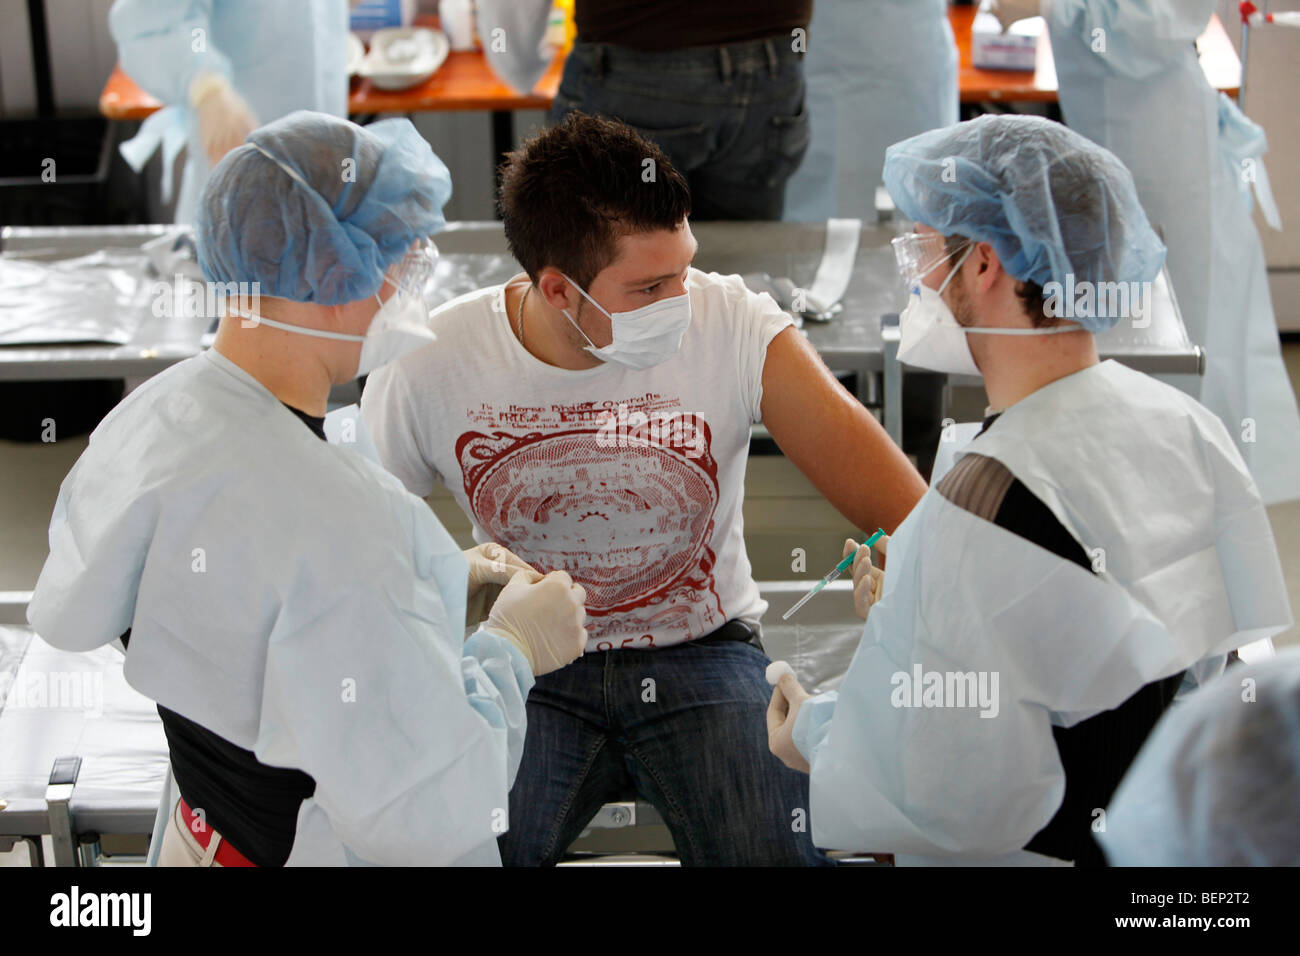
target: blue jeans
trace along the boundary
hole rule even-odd
[[[621,119],[660,147],[690,186],[694,220],[778,220],[782,215],[786,182],[797,168],[807,148],[811,131],[805,106],[802,55],[791,51],[791,38],[783,36],[766,40],[664,51],[641,51],[604,44],[576,43],[565,64],[563,76],[550,116],[555,123],[574,110]]]
[[[765,680],[766,654],[749,643],[683,644],[658,650],[619,650],[587,654],[564,669],[539,677],[527,701],[528,728],[522,762],[509,801],[509,831],[498,841],[504,865],[551,865],[558,861],[603,803],[638,796],[655,806],[670,830],[682,865],[825,865],[831,861],[811,844],[808,776],[785,767],[768,749],[765,714],[771,691]]]

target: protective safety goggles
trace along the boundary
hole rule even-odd
[[[953,249],[949,249],[945,237],[938,233],[923,234],[912,232],[897,236],[891,241],[899,270],[909,290],[917,289],[922,279],[940,265],[960,254],[971,244],[972,240],[965,238]]]
[[[418,298],[430,309],[437,304],[434,294],[434,278],[440,254],[432,240],[427,238],[416,242],[408,252],[385,272],[384,281],[390,284],[401,294]]]

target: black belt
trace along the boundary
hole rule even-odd
[[[739,619],[732,619],[712,632],[688,643],[695,644],[730,642],[750,643],[760,650],[764,650],[758,630],[749,624]]]
[[[719,78],[728,84],[738,72],[764,69],[773,77],[779,75],[782,60],[802,61],[803,54],[795,52],[788,36],[783,34],[776,37],[734,43],[662,50],[646,50],[601,42],[577,41],[570,54],[578,62],[588,64],[603,78],[617,65],[656,66],[673,73],[712,73],[716,68]]]

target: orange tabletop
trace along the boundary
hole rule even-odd
[[[398,91],[384,91],[374,87],[369,79],[353,79],[349,100],[349,113],[491,110],[549,109],[560,83],[564,57],[559,55],[529,95],[520,95],[496,78],[481,51],[468,52],[451,52],[438,71],[424,83],[416,87]]]
[[[1050,41],[1045,30],[1040,38],[1036,52],[1036,67],[1033,72],[978,69],[971,64],[971,29],[976,10],[975,6],[950,7],[949,14],[959,53],[959,85],[961,103],[972,103],[987,101],[1057,101],[1058,85]],[[1214,13],[1204,33],[1196,40],[1202,68],[1211,84],[1217,89],[1235,95],[1240,84],[1241,65],[1234,48],[1218,16]]]
[[[99,101],[100,113],[112,120],[141,120],[160,108],[162,104],[155,98],[140,89],[118,64],[114,67],[102,92]]]
[[[522,96],[496,78],[481,51],[449,53],[447,60],[431,78],[417,87],[391,92],[375,89],[368,79],[352,79],[349,98],[349,110],[352,115],[371,113],[480,110],[499,111],[549,108],[559,86],[563,67],[563,56],[558,57],[530,94]],[[1019,101],[1056,101],[1057,79],[1049,41],[1045,33],[1039,40],[1035,72],[985,70],[972,67],[970,33],[976,7],[951,7],[949,13],[960,57],[959,74],[960,98],[964,104],[992,100]],[[1234,95],[1240,83],[1241,63],[1223,26],[1216,13],[1197,42],[1203,70],[1212,86]],[[142,90],[116,65],[100,97],[100,112],[108,118],[118,120],[141,120],[160,108],[161,104]]]
[[[418,86],[399,91],[385,91],[374,87],[368,79],[353,78],[350,85],[349,113],[354,115],[372,113],[442,111],[548,109],[559,86],[564,58],[559,56],[529,95],[520,95],[496,78],[481,51],[470,52],[451,52],[434,75]],[[141,120],[162,107],[160,102],[139,88],[117,64],[100,96],[100,113],[113,120]]]

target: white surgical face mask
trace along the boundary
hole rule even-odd
[[[899,361],[915,367],[938,372],[979,377],[981,373],[969,348],[967,334],[1022,335],[1044,335],[1079,331],[1081,326],[1074,324],[1042,329],[966,327],[959,323],[942,297],[942,293],[974,248],[972,243],[959,258],[937,291],[918,281],[913,287],[908,305],[900,315],[900,343],[897,357]]]
[[[428,324],[429,312],[421,298],[399,291],[382,303],[365,335],[361,338],[362,346],[357,373],[358,378],[435,340],[435,336]]]
[[[617,363],[634,369],[646,369],[659,364],[677,352],[692,316],[689,293],[662,299],[632,311],[609,313],[568,277],[564,276],[567,281],[611,321],[612,343],[604,348],[596,348],[566,309],[562,311],[589,344],[587,351],[604,361]]]
[[[362,347],[358,367],[354,377],[363,376],[415,349],[434,341],[436,337],[427,324],[428,312],[420,298],[398,291],[385,302],[375,293],[380,305],[365,335],[335,332],[280,322],[250,312],[227,308],[230,314],[288,332],[339,341],[362,342]]]

